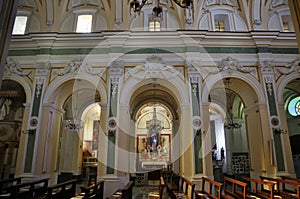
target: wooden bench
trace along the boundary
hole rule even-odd
[[[133,185],[133,181],[129,181],[122,189],[118,189],[111,197],[112,198],[130,199],[132,199],[132,193]]]
[[[234,179],[226,177],[224,177],[224,183],[223,187],[224,191],[222,194],[222,198],[229,199],[233,198],[236,199],[246,199],[247,185],[247,183],[239,181],[239,180]]]
[[[220,199],[222,195],[222,190],[223,184],[219,182],[217,182],[208,178],[204,177],[202,177],[202,187],[200,191],[195,191],[195,198],[198,199],[203,199],[207,198],[216,199]],[[208,191],[207,189],[208,186]]]
[[[163,193],[163,189],[165,185],[164,179],[161,175],[160,179],[159,190],[157,191],[152,191],[148,193],[148,199],[162,199]]]
[[[178,199],[180,198],[193,199],[194,195],[195,184],[193,183],[189,180],[183,177],[181,177],[181,183],[179,189],[180,190],[172,190],[171,197],[171,198]]]
[[[47,191],[49,178],[45,178],[47,179],[43,179],[30,182],[27,182],[11,186],[8,190],[9,194],[10,195],[6,198],[13,199],[37,199],[44,198]]]
[[[71,180],[64,182],[58,184],[50,187],[48,187],[46,195],[46,199],[69,199],[75,196],[76,192],[76,186],[77,180],[75,179],[73,180]]]
[[[272,199],[276,198],[276,194],[275,187],[276,183],[272,182],[255,179],[246,177],[242,177],[242,180],[248,183],[250,188],[247,191],[246,199],[247,198],[252,198],[257,197],[267,199]],[[253,186],[253,190],[252,188]]]
[[[91,185],[83,186],[80,187],[81,191],[81,194],[80,192],[79,196],[83,196],[82,199],[99,199],[97,198],[101,199],[103,198],[104,188],[104,180],[101,180],[96,183]]]
[[[171,178],[169,178],[167,182],[164,183],[166,183],[167,191],[169,194],[170,195],[171,195],[173,190],[179,190],[180,188],[180,186],[181,176],[175,173],[173,173],[171,174]]]
[[[22,177],[16,177],[18,178],[13,178],[2,180],[0,182],[0,198],[9,195],[8,191],[10,187],[14,185],[21,184],[21,181]]]
[[[264,181],[272,182],[276,184],[275,189],[275,193],[283,198],[291,198],[300,199],[300,183],[297,179],[289,178],[288,177],[283,179],[282,180],[282,176],[279,180],[279,178],[274,178],[270,177],[260,176],[260,178]]]

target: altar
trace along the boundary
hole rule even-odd
[[[147,133],[143,134],[139,134],[137,137],[137,171],[154,170],[165,168],[167,168],[170,163],[170,134],[166,133],[162,133],[162,128],[161,121],[157,120],[156,115],[156,111],[154,107],[152,120],[147,121]]]

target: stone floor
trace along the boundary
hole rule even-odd
[[[151,197],[150,198],[149,193],[158,192],[159,190],[159,180],[158,182],[152,181],[154,182],[148,182],[148,184],[146,185],[138,186],[134,186],[133,189],[133,199],[147,199],[149,198],[153,199],[157,197]],[[163,199],[170,199],[170,198],[167,192],[166,187],[164,187],[163,194]]]

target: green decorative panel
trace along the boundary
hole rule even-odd
[[[277,109],[275,97],[274,92],[273,85],[274,84],[270,85],[269,91],[268,88],[268,84],[265,85],[267,89],[267,93],[269,105],[270,113],[271,116],[276,115],[277,115]]]
[[[36,130],[29,130],[28,133],[27,147],[26,151],[24,172],[26,173],[30,173],[32,169],[33,157],[34,151]]]
[[[32,111],[31,116],[35,116],[37,117],[39,113],[40,104],[41,98],[41,92],[38,96],[37,91],[35,91],[35,96],[34,98]],[[43,87],[43,85],[41,85],[40,91],[42,91]]]
[[[280,134],[276,134],[274,133],[275,129],[273,129],[273,134],[274,142],[276,153],[276,159],[277,167],[278,171],[285,171],[284,158],[283,152],[282,149],[282,145],[281,138]]]
[[[220,53],[249,54],[255,54],[265,52],[263,53],[284,54],[298,54],[298,48],[278,48],[256,47],[204,47],[198,46],[176,47],[170,47],[148,48],[139,48],[125,47],[119,46],[121,47],[111,47],[113,48],[106,47],[100,48],[102,47],[92,48],[77,48],[55,49],[47,48],[37,49],[15,50],[9,50],[9,56],[23,56],[46,55],[74,55],[103,54],[115,53],[136,54],[152,54],[154,53],[159,54],[164,53],[162,54],[177,53],[195,52],[204,53]]]
[[[115,137],[116,131],[109,131],[108,134],[108,145],[107,162],[107,174],[114,174],[115,156],[115,139],[116,141]]]
[[[203,173],[203,165],[202,150],[202,146],[201,148],[202,142],[201,132],[199,129],[198,133],[195,129],[194,131],[194,136],[195,134],[194,141],[194,151],[195,167],[195,172],[196,174]]]

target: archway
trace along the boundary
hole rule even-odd
[[[298,78],[291,81],[285,86],[283,94],[283,99],[285,104],[284,107],[287,125],[288,131],[284,129],[279,129],[280,134],[281,133],[289,133],[290,142],[293,159],[294,167],[297,179],[298,178],[300,178],[300,149],[299,145],[300,137],[299,127],[300,123],[300,90],[299,86],[300,84],[300,78]]]
[[[255,101],[249,101],[249,98],[253,99],[257,98],[251,87],[245,82],[237,78],[225,78],[221,81],[220,81],[214,85],[210,92],[209,98],[210,104],[209,108],[210,114],[210,125],[212,145],[212,155],[215,180],[223,182],[223,174],[234,178],[239,179],[243,176],[250,176],[250,172],[251,168],[250,164],[251,160],[251,153],[253,150],[252,144],[248,144],[253,142],[252,137],[253,135],[251,127],[247,126],[247,121],[246,115],[250,113],[250,110],[245,110],[246,106],[255,106]],[[256,128],[262,128],[258,124]],[[248,93],[245,93],[244,90],[248,90]]]
[[[11,80],[3,80],[0,93],[0,153],[4,155],[0,155],[0,179],[6,179],[14,177],[15,173],[14,172],[16,168],[17,155],[18,151],[20,138],[21,130],[23,123],[23,117],[25,108],[23,104],[26,103],[26,95],[23,86],[15,81]],[[23,131],[24,134],[28,132]]]
[[[58,124],[58,127],[51,127],[58,130],[53,133],[57,133],[57,140],[53,140],[53,145],[52,147],[55,154],[54,158],[52,162],[56,164],[58,181],[59,182],[74,178],[85,179],[89,172],[98,172],[99,142],[100,138],[99,135],[101,131],[100,123],[101,109],[100,103],[101,99],[99,90],[95,84],[84,78],[77,77],[77,79],[68,78],[68,79],[58,81],[58,86],[52,85],[51,92],[46,94],[49,98],[46,98],[58,107],[61,107],[62,112],[53,112],[57,115],[53,118],[60,121],[53,121],[54,124]],[[95,167],[93,169],[89,170],[86,169],[91,166]]]

